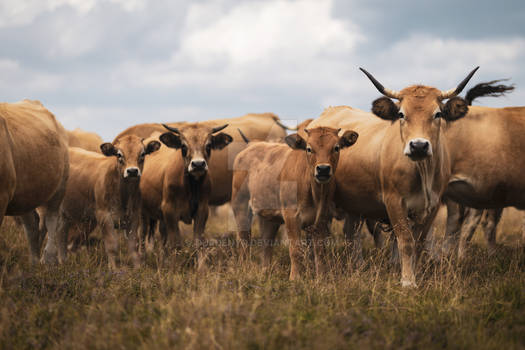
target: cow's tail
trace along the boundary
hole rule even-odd
[[[289,127],[281,123],[279,119],[275,119],[275,123],[278,125],[282,128],[286,130],[297,131],[298,129],[297,127],[293,128],[295,127]]]
[[[247,145],[250,141],[244,133],[238,128],[239,129],[237,129],[242,138]]]
[[[503,81],[507,81],[509,79],[501,79],[499,80],[495,80],[478,84],[468,90],[465,96],[465,100],[467,101],[468,105],[472,105],[472,103],[476,98],[489,96],[493,97],[497,97],[505,95],[505,94],[514,90],[514,85],[497,84]]]

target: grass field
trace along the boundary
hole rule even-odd
[[[504,221],[498,240],[504,244],[495,255],[488,257],[483,240],[477,233],[467,261],[459,265],[450,261],[422,262],[418,289],[402,289],[399,283],[399,269],[389,265],[388,252],[376,251],[368,237],[365,242],[365,264],[359,267],[354,267],[338,236],[329,250],[330,273],[318,280],[310,272],[299,282],[288,282],[289,262],[286,244],[275,247],[274,265],[269,272],[262,269],[259,249],[254,247],[251,259],[242,265],[234,255],[235,250],[227,246],[210,248],[210,262],[203,271],[197,271],[193,264],[193,252],[189,247],[160,264],[159,255],[153,252],[148,255],[145,268],[137,270],[126,268],[113,273],[108,270],[102,244],[96,244],[71,255],[65,264],[57,267],[30,266],[25,235],[8,220],[0,230],[0,349],[37,348],[188,348],[192,349],[335,348],[451,348],[502,349],[525,348],[525,253],[518,245],[520,226],[511,220]],[[208,227],[208,232],[226,232],[224,220],[214,219]]]

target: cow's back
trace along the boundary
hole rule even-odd
[[[96,152],[100,153],[100,146],[103,142],[101,137],[95,133],[85,131],[77,128],[77,129],[71,131],[67,131],[68,135],[68,143],[69,147],[76,147],[84,149],[89,151]]]
[[[0,117],[3,121],[2,136],[5,156],[3,160],[2,171],[13,174],[15,178],[14,188],[6,211],[6,215],[20,215],[48,202],[64,184],[64,179],[68,173],[67,133],[53,115],[37,101],[25,100],[17,103],[0,103]]]

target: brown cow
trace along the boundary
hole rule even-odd
[[[262,239],[266,241],[265,252],[265,263],[270,264],[272,247],[279,226],[284,222],[290,242],[290,253],[291,265],[290,280],[300,277],[300,230],[305,229],[311,231],[314,239],[314,248],[316,267],[318,274],[322,269],[323,239],[327,236],[335,185],[332,179],[338,163],[340,150],[350,146],[356,142],[358,135],[352,131],[347,131],[339,138],[337,129],[320,127],[305,130],[306,140],[297,134],[288,135],[285,140],[288,145],[264,142],[253,143],[238,155],[234,163],[234,172],[232,194],[232,207],[237,222],[239,239],[245,243],[250,240],[252,214],[258,215]]]
[[[204,230],[208,215],[208,204],[211,186],[210,177],[214,169],[207,164],[213,151],[222,149],[232,142],[232,137],[224,132],[217,133],[228,126],[226,125],[213,128],[199,123],[188,123],[183,125],[178,129],[167,126],[164,127],[171,131],[164,133],[158,138],[166,147],[162,147],[157,153],[151,156],[146,165],[140,186],[143,200],[144,216],[144,226],[152,219],[160,221],[160,230],[165,244],[169,247],[177,247],[181,245],[181,238],[178,223],[181,220],[189,225],[193,220],[194,237],[198,244],[203,237]]]
[[[141,201],[139,185],[146,155],[156,151],[160,146],[159,141],[151,141],[146,145],[142,144],[142,139],[133,135],[128,135],[116,140],[112,143],[104,143],[99,146],[103,154],[99,154],[74,147],[69,149],[70,161],[70,175],[63,203],[64,237],[71,227],[76,227],[87,235],[97,227],[102,232],[110,269],[116,268],[117,242],[114,231],[115,224],[126,229],[129,242],[129,249],[135,266],[139,265],[140,261],[136,248],[141,214]]]
[[[68,143],[69,147],[76,147],[84,149],[89,151],[96,152],[100,153],[100,146],[103,142],[102,138],[97,134],[92,132],[88,132],[78,128],[71,131],[67,130],[68,138]]]
[[[342,153],[336,176],[337,189],[335,198],[337,206],[350,214],[375,219],[389,218],[398,241],[401,257],[401,285],[406,286],[416,286],[415,267],[426,235],[439,207],[441,197],[448,183],[450,172],[449,150],[446,142],[441,142],[445,128],[452,130],[456,126],[450,122],[461,118],[467,113],[468,107],[464,100],[456,96],[460,93],[477,69],[476,67],[455,89],[446,92],[430,87],[418,85],[408,87],[399,92],[386,89],[367,72],[363,70],[379,91],[385,96],[374,101],[372,109],[373,114],[347,107],[335,107],[326,109],[319,118],[310,123],[309,127],[326,126],[355,130],[367,142],[362,142]],[[398,100],[395,104],[390,98]]]
[[[43,262],[52,262],[56,260],[57,251],[59,260],[63,260],[66,251],[59,244],[60,239],[57,234],[57,230],[60,223],[58,216],[59,208],[64,195],[69,169],[67,146],[67,134],[63,127],[47,109],[38,101],[25,100],[15,103],[0,103],[0,125],[2,157],[0,168],[2,182],[0,194],[0,224],[5,215],[21,216],[22,221],[28,238],[33,262],[39,260],[43,236],[39,228],[39,217],[36,212],[37,207],[42,206],[45,212],[44,221],[50,233],[43,256]]]
[[[223,131],[232,136],[233,140],[231,144],[226,148],[221,150],[219,149],[213,151],[209,160],[209,165],[214,171],[209,173],[212,189],[209,200],[209,204],[218,206],[229,202],[231,197],[231,184],[233,172],[232,171],[233,162],[237,154],[247,146],[238,133],[236,129],[241,129],[247,137],[253,140],[272,140],[283,139],[286,135],[286,131],[275,122],[279,120],[277,116],[271,113],[263,113],[259,114],[247,114],[240,117],[205,121],[198,124],[204,127],[213,128],[226,124],[229,126]],[[162,133],[166,131],[161,124],[141,124],[129,128],[119,134],[119,136],[131,134],[146,138],[156,131]],[[186,123],[171,123],[166,125],[175,128],[182,128]]]

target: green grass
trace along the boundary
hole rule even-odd
[[[197,271],[193,263],[193,252],[188,248],[164,261],[154,252],[149,253],[145,266],[137,271],[127,267],[117,272],[108,271],[102,243],[72,254],[63,266],[51,267],[30,265],[26,240],[20,228],[5,222],[0,231],[0,349],[45,348],[127,348],[265,349],[270,348],[379,348],[409,349],[444,348],[509,349],[525,347],[525,252],[517,246],[518,233],[505,236],[505,245],[493,256],[488,256],[482,240],[476,239],[466,261],[460,265],[447,261],[421,263],[418,289],[404,289],[399,286],[399,269],[390,266],[387,252],[376,252],[368,239],[365,243],[365,264],[354,268],[338,237],[328,256],[329,274],[317,280],[308,270],[300,282],[288,282],[289,260],[286,245],[276,246],[274,264],[268,272],[261,267],[259,249],[255,248],[249,261],[241,264],[235,256],[235,248],[210,248],[210,262],[203,271]],[[221,232],[223,226],[211,223],[209,232]]]

